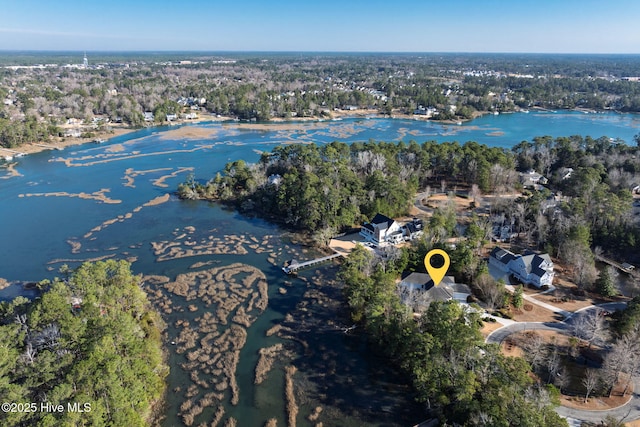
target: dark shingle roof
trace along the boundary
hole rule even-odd
[[[540,265],[545,261],[550,263],[551,260],[548,254],[537,255],[536,253],[533,258],[531,267],[531,271],[539,277],[543,277],[547,270],[543,269]]]
[[[506,265],[507,264],[512,260],[516,258],[514,254],[509,251],[496,246],[492,251],[491,250],[490,256],[496,259],[502,263]]]
[[[386,216],[379,213],[377,213],[371,221],[371,224],[377,225],[381,229],[385,229],[389,227],[393,224],[394,220]]]

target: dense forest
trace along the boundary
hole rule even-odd
[[[139,288],[139,278],[131,273],[129,264],[123,261],[106,261],[83,265],[73,272],[64,272],[64,278],[37,284],[43,291],[40,298],[30,302],[22,296],[0,304],[0,392],[4,402],[13,402],[23,407],[10,408],[0,413],[2,426],[48,426],[73,425],[111,426],[146,426],[154,419],[164,390],[164,380],[169,368],[164,364],[161,346],[161,330],[163,323],[158,314],[152,310],[144,292]],[[42,405],[62,406],[62,410],[54,411],[42,410]]]
[[[527,244],[549,252],[580,268],[580,284],[592,285],[595,280],[592,248],[611,254],[637,254],[640,243],[640,228],[632,213],[632,188],[640,182],[640,148],[604,138],[573,137],[537,137],[532,142],[524,141],[509,150],[488,147],[474,142],[460,143],[413,142],[403,143],[368,142],[349,145],[337,142],[322,146],[297,144],[277,147],[270,153],[263,153],[259,162],[250,165],[241,160],[231,162],[212,179],[202,183],[193,177],[178,187],[178,194],[185,199],[203,198],[234,203],[241,211],[264,216],[289,227],[318,235],[320,243],[336,233],[358,226],[379,212],[393,217],[406,214],[417,193],[432,194],[438,191],[458,193],[481,200],[484,193],[494,196],[483,201],[491,221],[476,221],[474,225],[481,236],[487,235],[492,221],[511,224]],[[430,220],[429,232],[445,238],[458,236],[456,214],[450,209],[437,209]],[[534,168],[548,178],[547,187],[523,188],[520,175]],[[509,196],[517,192],[521,197]]]
[[[537,107],[552,109],[584,108],[597,110],[640,111],[640,60],[638,56],[604,56],[425,54],[333,55],[303,54],[139,54],[90,56],[90,66],[82,67],[81,56],[20,54],[0,55],[0,89],[0,145],[8,148],[64,135],[68,119],[80,120],[85,134],[117,124],[137,127],[167,121],[167,114],[179,116],[189,113],[229,116],[243,120],[269,120],[273,118],[318,117],[331,116],[336,109],[366,108],[373,114],[425,114],[428,108],[435,120],[452,120],[471,119],[477,114],[492,111],[506,112]],[[144,112],[152,112],[152,121],[145,121]]]
[[[244,212],[255,212],[274,219],[290,227],[311,232],[326,230],[329,235],[359,224],[380,212],[393,217],[406,214],[417,190],[433,182],[441,183],[445,179],[452,185],[469,185],[476,184],[486,191],[501,183],[491,179],[491,167],[506,170],[514,168],[513,155],[499,148],[492,148],[471,142],[466,144],[427,142],[421,146],[413,141],[407,144],[369,142],[349,144],[335,142],[323,146],[299,144],[276,147],[269,153],[263,153],[259,163],[250,166],[241,160],[228,163],[224,170],[206,183],[201,183],[192,178],[178,187],[179,196],[186,199],[203,198],[233,202]]]

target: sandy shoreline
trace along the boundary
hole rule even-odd
[[[216,136],[218,130],[202,127],[184,125],[210,122],[224,122],[225,127],[241,129],[287,131],[295,130],[306,123],[311,122],[317,122],[319,128],[324,126],[324,121],[346,118],[364,118],[368,117],[419,120],[427,120],[426,116],[415,116],[404,114],[395,114],[391,116],[383,115],[373,110],[356,110],[352,111],[332,111],[332,118],[310,117],[285,119],[281,118],[273,118],[267,123],[240,122],[231,117],[211,115],[205,115],[192,120],[176,123],[177,128],[163,131],[161,138],[166,139],[172,138],[187,139],[193,139],[212,138]],[[25,144],[13,149],[6,149],[0,146],[0,156],[8,155],[13,156],[17,153],[32,154],[48,150],[62,149],[91,142],[98,139],[107,140],[139,130],[141,128],[117,127],[112,127],[110,131],[94,132],[94,138],[55,138],[51,140]]]
[[[226,128],[277,131],[293,131],[298,130],[302,127],[308,127],[310,122],[317,128],[325,127],[325,122],[349,118],[383,118],[420,121],[430,121],[444,125],[458,124],[472,120],[489,112],[476,112],[471,120],[458,120],[454,121],[448,120],[442,121],[434,120],[428,116],[399,113],[395,112],[391,115],[383,114],[376,110],[359,109],[350,111],[332,111],[330,117],[315,117],[272,118],[269,122],[264,123],[246,122],[241,122],[231,117],[209,114],[201,116],[196,119],[172,123],[178,128],[162,131],[161,139],[210,139],[217,136],[218,130],[209,128],[187,125],[212,122],[222,122]],[[53,138],[52,140],[25,144],[13,149],[0,148],[0,156],[13,156],[17,153],[31,154],[48,150],[61,149],[90,142],[99,139],[108,141],[113,138],[140,130],[140,128],[132,128],[121,126],[114,126],[109,131],[95,132],[93,138]],[[118,147],[111,150],[116,152]]]

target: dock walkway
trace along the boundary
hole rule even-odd
[[[334,259],[344,255],[340,253],[334,253],[334,254],[300,263],[294,261],[288,266],[281,268],[286,274],[290,274],[298,270]]]
[[[56,150],[62,150],[62,148],[60,147],[46,144],[36,143],[32,143],[32,145],[49,149]]]
[[[612,266],[617,269],[630,275],[636,278],[640,278],[640,272],[635,270],[635,269],[632,265],[630,268],[626,268],[621,264],[613,260],[607,258],[603,256],[595,254],[595,259],[599,261],[607,264]]]

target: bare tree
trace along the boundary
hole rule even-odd
[[[26,346],[25,351],[21,356],[21,358],[25,363],[29,365],[34,363],[37,352],[30,342],[28,342]]]
[[[548,382],[549,384],[553,382],[555,377],[558,373],[560,369],[560,359],[557,346],[553,345],[552,351],[551,349],[547,354],[545,362],[546,362],[546,366],[548,373]]]
[[[548,221],[545,215],[540,211],[536,216],[536,232],[537,230],[536,237],[537,235],[536,244],[541,245],[547,241],[548,232],[549,230],[549,226]]]
[[[560,249],[563,254],[563,258],[573,267],[573,278],[579,288],[584,288],[590,286],[595,282],[597,275],[597,270],[595,267],[593,257],[589,249],[577,244],[573,240],[568,240],[562,244]]]
[[[17,314],[15,317],[15,323],[19,325],[20,325],[21,329],[27,332],[28,334],[29,327],[27,322],[27,318],[26,314]]]
[[[484,273],[479,275],[475,283],[480,292],[482,300],[486,303],[487,309],[491,311],[502,307],[504,303],[505,293],[504,285],[495,281],[488,273]]]
[[[60,335],[59,327],[55,324],[49,324],[39,332],[35,333],[30,340],[30,344],[32,344],[38,349],[51,349],[57,346]]]
[[[621,347],[615,350],[622,353],[623,371],[627,374],[627,378],[623,395],[627,394],[634,376],[638,375],[640,368],[640,342],[640,325],[636,325],[634,329],[627,334],[626,334],[614,344],[614,347]]]
[[[482,194],[477,184],[473,184],[471,187],[470,193],[469,194],[475,206],[477,207],[481,206],[482,202]]]
[[[581,313],[577,314],[572,325],[572,331],[573,335],[585,341],[587,341],[590,349],[593,343],[606,338],[607,334],[604,321],[601,310],[597,309],[593,310],[590,310],[586,313]]]
[[[492,425],[493,423],[493,418],[488,414],[485,412],[481,411],[476,413],[470,418],[471,425],[476,426],[485,426]]]
[[[429,303],[429,299],[427,293],[420,289],[409,288],[401,286],[399,290],[399,294],[402,302],[409,307],[410,307],[413,312],[417,313],[421,313],[425,311],[428,307]]]
[[[569,385],[569,381],[570,379],[568,371],[564,367],[560,367],[556,373],[554,377],[554,385],[558,388],[561,393],[563,389],[564,389]]]
[[[523,340],[522,347],[525,354],[525,358],[531,365],[534,370],[540,367],[544,361],[547,351],[544,338],[539,334],[533,331],[528,333],[525,340]]]
[[[614,387],[621,379],[623,373],[627,374],[627,379],[623,393],[626,394],[633,376],[638,373],[638,364],[639,360],[638,353],[640,346],[638,342],[638,338],[640,334],[638,328],[624,335],[614,343],[611,349],[606,355],[603,362],[604,381],[609,388],[609,395],[611,395]]]
[[[586,390],[584,403],[587,403],[589,396],[592,392],[597,386],[600,381],[600,377],[597,370],[593,369],[587,369],[583,378],[581,382],[585,389]]]

